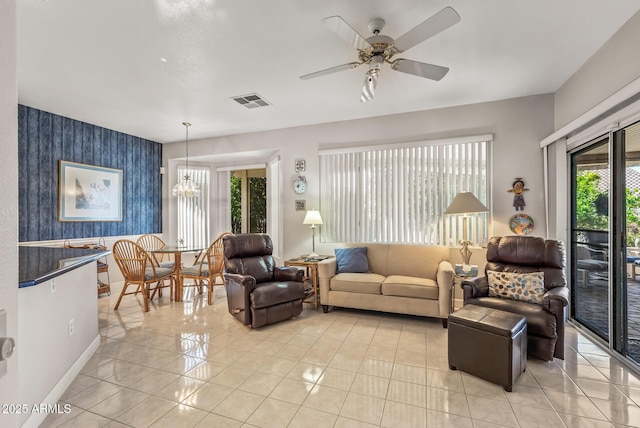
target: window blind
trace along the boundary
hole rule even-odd
[[[190,198],[184,197],[178,197],[178,239],[184,240],[184,244],[188,246],[197,246],[205,248],[209,245],[210,227],[209,221],[210,169],[207,167],[190,166],[187,170],[185,166],[178,166],[178,176],[183,177],[188,174],[194,183],[200,186],[201,191],[199,196]]]
[[[325,242],[381,242],[420,243],[454,245],[462,238],[462,216],[444,216],[444,212],[457,193],[463,191],[470,191],[487,206],[490,199],[488,180],[491,136],[481,136],[473,138],[414,143],[403,145],[346,149],[320,152],[321,195],[321,210],[324,221],[321,238]],[[469,239],[477,243],[484,243],[488,235],[488,215],[482,214],[470,216]]]

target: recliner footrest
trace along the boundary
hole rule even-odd
[[[251,294],[251,305],[253,309],[259,309],[304,298],[305,296],[305,290],[302,283],[292,282],[270,282],[266,283],[258,284]]]

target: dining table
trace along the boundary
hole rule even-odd
[[[176,285],[174,291],[174,301],[178,302],[182,301],[182,286],[181,282],[180,271],[182,264],[182,253],[200,253],[207,248],[200,245],[167,245],[163,248],[150,251],[151,253],[160,254],[173,254],[174,260],[174,273],[176,281]]]

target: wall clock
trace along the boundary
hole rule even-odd
[[[306,177],[298,175],[293,181],[293,189],[296,194],[301,194],[305,192],[307,187]]]

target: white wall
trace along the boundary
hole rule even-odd
[[[70,271],[51,280],[33,286],[20,289],[18,295],[20,351],[18,357],[19,388],[17,393],[9,403],[29,404],[29,409],[36,404],[55,404],[101,343],[98,328],[98,306],[95,287],[90,286],[96,283],[96,264],[93,262]],[[26,422],[25,426],[38,426],[47,415],[44,413],[20,414],[21,425]],[[75,321],[73,334],[69,334],[69,320]]]
[[[17,40],[16,0],[0,0],[0,78],[0,148],[2,152],[0,159],[0,199],[1,203],[0,208],[0,237],[0,279],[0,308],[7,309],[8,325],[8,336],[16,338],[17,350],[7,362],[7,374],[0,379],[0,403],[14,403],[17,396],[18,374],[16,353],[20,352],[20,339],[17,335],[18,252],[17,245],[18,212],[17,169],[18,162],[17,115],[17,81],[16,72],[17,62],[16,58]],[[0,413],[0,427],[17,427],[17,415],[5,414]]]
[[[555,92],[555,130],[559,129],[590,109],[640,76],[640,57],[637,53],[638,42],[640,38],[640,12],[638,12],[613,36],[569,79]],[[589,28],[584,28],[586,34]]]
[[[227,155],[236,153],[240,163],[246,163],[241,158],[242,152],[278,151],[282,157],[284,236],[284,258],[310,252],[311,232],[302,223],[305,213],[294,209],[295,199],[305,199],[308,209],[319,207],[319,165],[318,150],[322,148],[426,140],[492,133],[494,137],[493,154],[493,202],[494,218],[493,235],[509,235],[508,219],[515,213],[512,205],[513,195],[508,192],[515,177],[523,177],[529,190],[525,195],[527,206],[524,212],[532,216],[536,223],[534,234],[544,236],[546,228],[544,214],[542,153],[537,143],[553,131],[553,96],[549,94],[500,101],[372,118],[237,135],[189,142],[190,161],[212,156],[224,158],[223,163],[233,162]],[[295,175],[294,160],[301,158],[307,160],[306,176],[309,190],[302,196],[293,193],[290,184]],[[184,156],[184,142],[163,145],[164,164],[169,165],[171,159]],[[169,216],[170,211],[165,203],[163,207],[163,226],[166,232],[175,220]],[[318,253],[333,253],[334,244],[316,243]],[[170,179],[163,183],[165,193],[174,183]]]
[[[637,43],[640,38],[640,12],[638,12],[595,54],[569,79],[561,87],[555,94],[555,129],[558,130],[572,121],[583,121],[580,116],[594,108],[599,109],[599,105],[625,87],[640,78],[640,56],[636,55]],[[569,129],[562,135],[558,135],[558,141],[549,146],[550,162],[549,183],[550,181],[550,237],[568,242],[569,237],[567,227],[569,201],[568,162],[566,151],[566,136],[573,134],[575,130]],[[606,133],[605,126],[612,122],[604,116],[597,119],[603,121],[602,134]],[[612,112],[622,108],[618,106],[608,111]]]

